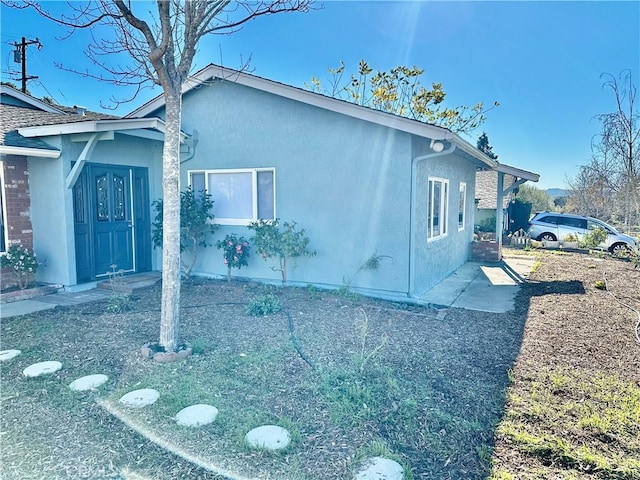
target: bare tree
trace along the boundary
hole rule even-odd
[[[67,12],[62,15],[53,14],[40,2],[28,0],[21,2],[8,2],[10,6],[35,9],[39,14],[70,29],[69,36],[78,29],[91,29],[93,41],[85,53],[94,63],[106,70],[110,76],[107,80],[117,84],[134,85],[139,89],[149,82],[161,86],[164,95],[166,128],[163,152],[163,240],[161,321],[159,344],[168,351],[175,351],[178,345],[180,298],[180,173],[179,155],[182,103],[181,88],[191,70],[199,41],[208,34],[230,34],[240,29],[246,22],[259,17],[283,12],[308,11],[312,0],[276,0],[272,1],[252,0],[231,2],[227,0],[159,0],[142,2],[97,0],[89,2],[68,2]],[[114,64],[114,59],[120,58],[125,53],[129,63],[123,66]],[[101,38],[101,28],[108,27],[113,36]]]
[[[607,157],[601,158],[595,155],[589,164],[581,166],[575,178],[567,180],[570,192],[565,211],[595,217],[608,221],[615,213],[616,182],[612,181],[616,176],[611,164],[607,162]]]
[[[640,221],[640,115],[635,109],[635,103],[637,90],[632,80],[632,76],[630,70],[625,70],[616,78],[610,74],[603,74],[600,78],[606,78],[602,88],[610,88],[614,95],[616,108],[613,112],[601,114],[596,117],[602,123],[602,131],[596,138],[595,147],[601,156],[614,164],[616,175],[612,179],[616,184],[617,198],[622,208],[622,214],[627,230],[632,223]]]

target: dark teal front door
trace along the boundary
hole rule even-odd
[[[126,273],[150,270],[150,246],[148,193],[146,169],[95,164],[87,164],[74,187],[74,204],[77,278],[79,282],[105,277],[111,270]]]
[[[102,168],[94,166],[91,170],[90,183],[93,189],[93,199],[95,206],[93,220],[95,263],[95,270],[96,276],[104,275],[113,270],[127,272],[134,271],[134,256],[133,241],[130,169],[107,167]]]

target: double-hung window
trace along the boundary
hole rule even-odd
[[[275,168],[255,168],[253,169],[195,170],[189,172],[189,182],[195,193],[205,190],[214,202],[213,211],[215,218],[215,223],[230,225],[247,225],[251,222],[259,219],[270,220],[275,219]]]
[[[448,214],[449,180],[435,177],[429,177],[428,182],[427,221],[427,237],[428,241],[446,236],[448,232],[448,221],[447,223]]]
[[[466,209],[466,183],[462,181],[459,185],[459,198],[458,221],[458,231],[464,230],[465,225]]]

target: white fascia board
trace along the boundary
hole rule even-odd
[[[4,94],[17,99],[41,110],[46,112],[53,113],[66,113],[49,104],[13,88],[6,85],[0,85],[0,94]]]
[[[57,150],[40,149],[23,147],[19,147],[0,145],[0,154],[5,155],[14,155],[35,157],[44,158],[54,158],[56,159],[60,157],[61,152]]]
[[[159,131],[151,130],[135,129],[133,130],[124,130],[118,131],[119,134],[131,136],[159,141],[161,142],[164,141],[164,133]],[[184,139],[180,142],[183,143]]]
[[[538,174],[524,170],[504,164],[498,164],[495,170],[502,173],[512,175],[516,177],[524,179],[529,181],[538,182],[540,177]]]
[[[33,137],[50,136],[83,133],[95,133],[111,131],[139,129],[137,128],[155,128],[164,130],[164,125],[160,126],[161,120],[154,118],[149,119],[109,120],[102,120],[86,121],[39,126],[18,128],[18,132],[25,137]]]
[[[40,126],[19,128],[18,131],[23,137],[38,137],[64,135],[87,133],[114,132],[119,132],[124,133],[129,131],[131,135],[136,135],[135,131],[140,131],[146,129],[151,129],[161,133],[163,137],[166,129],[164,122],[158,118],[138,118],[134,119],[99,120]],[[181,132],[181,143],[189,136]],[[148,138],[147,134],[139,134],[144,138]]]

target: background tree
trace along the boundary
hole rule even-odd
[[[616,208],[615,202],[616,192],[615,173],[611,164],[607,162],[607,158],[594,156],[589,164],[579,167],[577,176],[567,182],[569,187],[569,196],[566,204],[565,211],[582,215],[595,217],[607,221],[614,216]]]
[[[606,78],[603,88],[608,88],[613,92],[615,101],[615,108],[613,112],[601,114],[596,117],[602,123],[602,129],[596,145],[602,156],[607,156],[615,172],[614,183],[620,208],[620,213],[627,229],[634,223],[639,223],[640,217],[640,115],[635,109],[635,102],[637,90],[633,83],[630,70],[622,71],[617,80],[612,74],[603,74],[600,78]]]
[[[518,187],[517,199],[523,202],[531,204],[531,211],[532,213],[544,211],[549,211],[553,210],[553,200],[545,191],[532,185],[527,184],[523,184]]]
[[[498,157],[492,150],[493,147],[489,144],[489,139],[485,132],[483,132],[478,139],[477,144],[477,148],[484,153],[490,158],[496,160]]]
[[[162,0],[139,2],[98,0],[90,2],[67,2],[67,12],[62,15],[55,15],[45,8],[46,3],[28,0],[21,2],[9,2],[12,6],[35,9],[39,14],[70,29],[70,34],[79,29],[90,29],[94,40],[84,53],[88,58],[108,72],[108,80],[116,84],[136,86],[136,92],[149,82],[160,86],[164,95],[166,128],[163,151],[163,232],[162,287],[160,345],[168,351],[175,351],[178,343],[180,300],[180,161],[179,157],[182,104],[181,87],[191,70],[199,41],[208,34],[231,34],[253,19],[275,13],[308,10],[311,0],[241,1],[231,2],[224,0]],[[124,52],[130,61],[125,66],[120,61]],[[102,36],[104,26],[111,32]],[[107,63],[116,57],[119,63]]]
[[[423,88],[420,79],[425,70],[414,67],[399,66],[387,71],[374,71],[365,60],[361,60],[358,67],[358,72],[345,79],[345,65],[342,61],[339,67],[327,69],[330,75],[326,89],[318,77],[312,77],[311,84],[306,85],[311,91],[390,113],[447,128],[458,133],[468,133],[479,127],[485,120],[485,113],[498,106],[499,102],[495,102],[487,109],[481,101],[472,107],[464,106],[449,108],[443,106],[446,94],[441,83],[432,83],[431,89]]]
[[[604,82],[602,87],[613,92],[615,107],[612,112],[600,114],[595,117],[601,124],[601,132],[592,139],[592,158],[588,164],[581,166],[575,178],[568,181],[571,191],[567,204],[567,209],[582,214],[594,216],[606,220],[612,219],[623,224],[626,230],[630,230],[632,226],[640,224],[640,115],[635,109],[637,89],[633,83],[630,70],[624,70],[617,78],[610,74],[603,74]]]

